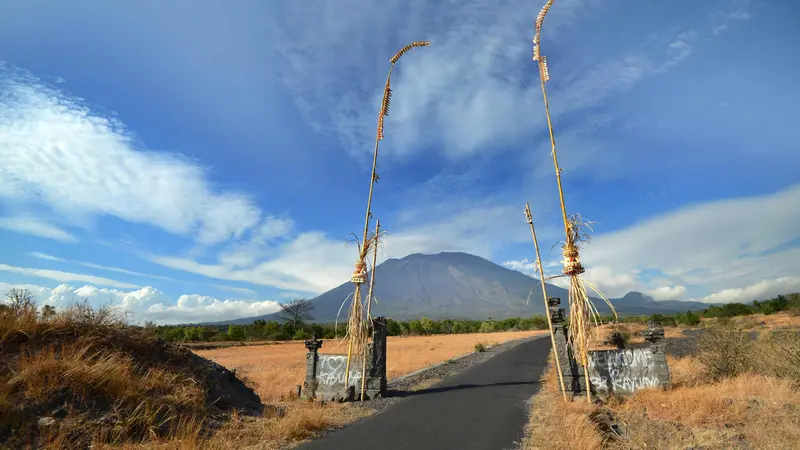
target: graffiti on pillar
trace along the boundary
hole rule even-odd
[[[630,394],[639,390],[665,386],[669,380],[669,374],[665,359],[648,348],[595,351],[589,352],[589,377],[593,388],[600,392],[624,394]]]

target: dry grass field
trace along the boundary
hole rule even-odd
[[[670,389],[641,391],[627,398],[612,398],[599,405],[588,405],[583,397],[565,404],[558,390],[556,374],[552,369],[544,376],[542,392],[532,400],[525,449],[588,449],[695,448],[718,449],[744,448],[775,449],[797,448],[800,437],[800,341],[797,334],[789,333],[776,337],[765,331],[754,341],[730,329],[716,332],[698,342],[701,351],[696,355],[678,359],[668,356],[672,385]],[[608,428],[613,422],[624,428],[624,438],[617,438]],[[786,318],[769,316],[775,324],[783,324]]]
[[[800,315],[795,315],[784,312],[769,315],[759,314],[744,316],[734,317],[730,319],[701,319],[704,326],[711,326],[716,324],[729,326],[736,329],[752,331],[790,329],[800,329]]]
[[[244,376],[256,385],[256,390],[265,402],[286,395],[303,382],[305,375],[305,357],[306,349],[301,341],[264,345],[240,346],[209,350],[195,350],[199,355],[212,360],[232,370],[236,370],[237,375]],[[546,331],[531,331],[487,333],[400,337],[389,337],[387,343],[387,376],[390,380],[449,359],[473,352],[476,343],[482,343],[488,346],[512,340],[546,333]],[[320,353],[346,353],[346,344],[326,339]]]

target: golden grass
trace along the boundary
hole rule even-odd
[[[604,344],[611,336],[615,330],[621,333],[628,333],[630,337],[629,343],[634,344],[644,343],[643,331],[648,327],[644,324],[629,323],[627,324],[618,324],[615,329],[614,324],[604,324],[592,330],[593,338],[592,344],[590,350],[598,350],[615,349],[615,345]],[[676,338],[685,337],[682,332],[693,327],[679,327],[663,327],[665,334],[665,338]]]
[[[257,391],[263,400],[282,396],[294,391],[297,385],[301,385],[305,377],[305,356],[306,350],[302,342],[292,342],[278,345],[235,347],[210,350],[197,350],[197,354],[245,375],[258,385]],[[474,352],[475,343],[498,344],[512,340],[544,334],[546,330],[530,331],[401,337],[389,337],[387,343],[387,376],[390,380],[423,368],[463,355]],[[346,342],[340,344],[336,341],[326,339],[320,353],[333,353],[344,354],[347,350]]]
[[[575,448],[588,449],[695,448],[719,449],[738,448],[780,449],[794,448],[800,440],[800,380],[789,356],[800,357],[797,335],[786,335],[781,338],[764,337],[747,345],[745,363],[734,365],[738,369],[729,376],[716,377],[707,365],[710,353],[726,354],[726,350],[717,351],[732,342],[738,346],[740,342],[726,334],[701,343],[702,352],[696,357],[668,358],[672,385],[670,389],[640,391],[629,397],[612,399],[601,406],[589,406],[580,400],[564,404],[557,387],[554,374],[550,369],[544,379],[542,392],[533,399],[524,449],[560,449]],[[624,438],[618,438],[608,427],[612,422],[624,428]]]
[[[542,375],[542,391],[533,398],[530,407],[530,417],[522,447],[529,450],[562,449],[573,449],[589,450],[602,448],[603,439],[590,419],[590,414],[594,408],[583,401],[577,401],[565,402],[559,391],[557,374],[553,368],[553,359],[551,354],[550,361],[550,368]]]
[[[36,314],[35,303],[24,307],[0,310],[0,437],[5,445],[16,447],[28,445],[52,448],[82,448],[91,443],[139,442],[183,433],[190,428],[195,434],[207,428],[212,417],[223,420],[227,409],[225,401],[217,402],[220,386],[208,376],[213,370],[185,349],[165,344],[147,331],[127,326],[122,317],[107,309],[93,310],[82,304],[52,317],[44,318]],[[252,396],[248,399],[254,403],[257,399]]]
[[[728,326],[735,329],[756,331],[765,330],[794,329],[800,328],[800,316],[793,315],[786,312],[782,312],[769,315],[758,314],[734,317],[721,322],[728,322]],[[720,319],[712,318],[703,318],[702,321],[704,325],[708,326],[721,325]]]
[[[339,427],[368,415],[369,411],[352,404],[343,404],[331,403],[323,405],[319,403],[294,400],[283,403],[287,411],[285,417],[270,417],[258,418],[236,417],[226,424],[211,437],[205,440],[192,426],[187,427],[183,434],[167,440],[154,440],[145,444],[101,445],[94,446],[99,450],[193,450],[201,448],[211,450],[274,450],[292,448],[328,429]]]

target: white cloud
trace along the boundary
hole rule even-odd
[[[536,261],[531,261],[526,258],[521,260],[512,260],[503,262],[502,265],[510,269],[519,271],[528,275],[532,276],[536,276],[538,271],[536,266]]]
[[[344,148],[366,153],[375,134],[376,107],[380,102],[388,57],[408,40],[428,39],[432,46],[415,50],[403,57],[393,75],[392,110],[386,121],[387,153],[430,151],[431,146],[457,157],[504,148],[544,129],[540,88],[536,76],[536,65],[531,60],[532,23],[539,6],[516,0],[494,3],[481,0],[467,0],[454,5],[414,1],[389,1],[366,8],[362,2],[338,3],[341,12],[299,4],[288,6],[286,13],[274,16],[273,41],[285,60],[284,80],[311,125],[323,133],[340,136]],[[612,8],[602,2],[562,0],[549,12],[543,36],[543,52],[551,55],[550,66],[554,79],[549,88],[558,101],[551,108],[555,116],[594,106],[615,94],[628,90],[647,77],[655,75],[689,58],[698,34],[692,31],[677,32],[671,40],[638,42],[623,48],[602,47],[603,57],[586,55],[590,65],[568,73],[570,66],[558,60],[566,57],[560,46],[562,31],[568,27],[577,35],[576,24],[601,8]],[[617,25],[607,20],[602,31],[610,34]],[[396,34],[382,31],[395,28],[397,20],[405,23]],[[341,80],[356,76],[358,83],[343,86]]]
[[[223,257],[215,264],[206,264],[184,257],[157,255],[143,255],[146,259],[169,268],[202,275],[211,278],[245,282],[301,292],[319,294],[346,282],[351,275],[356,257],[356,245],[346,245],[346,240],[332,240],[323,232],[305,232],[297,235],[265,253],[257,246],[246,246],[236,258]],[[500,246],[529,239],[519,208],[477,205],[473,208],[450,214],[443,214],[443,220],[417,226],[409,226],[398,232],[387,233],[379,255],[379,263],[389,257],[403,257],[412,253],[425,253],[447,251],[462,251],[488,257]],[[510,222],[506,219],[512,214],[519,217],[519,222]]]
[[[26,216],[17,216],[15,217],[6,217],[0,218],[0,228],[10,230],[18,233],[27,234],[39,237],[56,240],[62,242],[73,243],[79,241],[73,235],[57,227],[47,223],[37,218]],[[3,192],[0,192],[1,197]]]
[[[83,274],[44,269],[28,268],[17,267],[4,264],[0,264],[0,271],[10,272],[20,275],[44,278],[62,282],[76,281],[121,288],[139,288],[136,284],[125,283],[102,277]]]
[[[46,254],[38,252],[29,252],[28,255],[41,259],[51,261],[80,265],[86,267],[95,269],[120,273],[130,275],[139,276],[170,281],[174,281],[174,279],[168,277],[148,274],[115,267],[80,261],[71,260]]]
[[[157,304],[149,307],[145,314],[147,316],[156,317],[161,321],[176,323],[189,321],[193,322],[230,320],[237,318],[253,317],[277,312],[281,306],[275,301],[220,300],[211,297],[198,295],[182,295],[178,300],[176,305]]]
[[[665,294],[683,294],[681,286],[696,297],[712,292],[754,285],[764,280],[796,276],[800,246],[794,245],[800,237],[800,230],[796,225],[800,220],[800,184],[771,194],[714,201],[695,205],[645,220],[616,232],[596,235],[581,256],[589,268],[586,277],[600,279],[617,274],[616,284],[624,285],[628,274],[637,274],[629,286]],[[663,274],[674,291],[664,288],[663,280],[647,281],[642,278],[643,274],[653,271]],[[650,283],[663,283],[657,287]]]
[[[0,289],[4,292],[13,287],[29,289],[37,298],[40,304],[49,304],[61,309],[85,298],[94,307],[105,305],[113,306],[129,313],[129,320],[140,323],[148,319],[160,324],[181,323],[189,323],[230,320],[273,313],[281,309],[278,302],[267,300],[262,301],[222,300],[202,295],[182,295],[175,302],[162,292],[152,287],[146,287],[132,291],[125,291],[114,289],[103,289],[88,285],[78,288],[67,284],[63,284],[51,289],[33,285],[20,285],[0,283]]]
[[[25,73],[0,63],[0,88],[5,93],[0,99],[0,161],[0,196],[14,202],[33,205],[43,203],[68,220],[79,223],[97,215],[109,215],[134,223],[151,225],[175,234],[193,236],[202,244],[213,244],[244,235],[245,231],[259,223],[261,212],[249,196],[239,192],[221,190],[212,185],[202,167],[176,155],[145,151],[120,122],[96,115],[76,99],[69,98]],[[39,225],[27,225],[29,232],[68,241],[70,235]]]
[[[790,276],[764,280],[758,282],[744,287],[739,288],[725,289],[702,298],[698,300],[710,303],[747,302],[754,300],[773,298],[778,295],[796,292],[800,292],[800,277],[796,276]]]
[[[683,286],[677,285],[679,286],[662,286],[654,289],[649,290],[645,293],[650,296],[656,300],[680,300],[684,296],[686,292],[686,288]]]

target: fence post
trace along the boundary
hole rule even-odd
[[[318,340],[315,334],[311,339],[305,341],[305,346],[308,350],[306,357],[306,377],[302,391],[302,398],[307,399],[311,399],[315,397],[317,385],[317,367],[319,359],[318,355],[318,351],[322,346],[323,341],[319,339]]]

